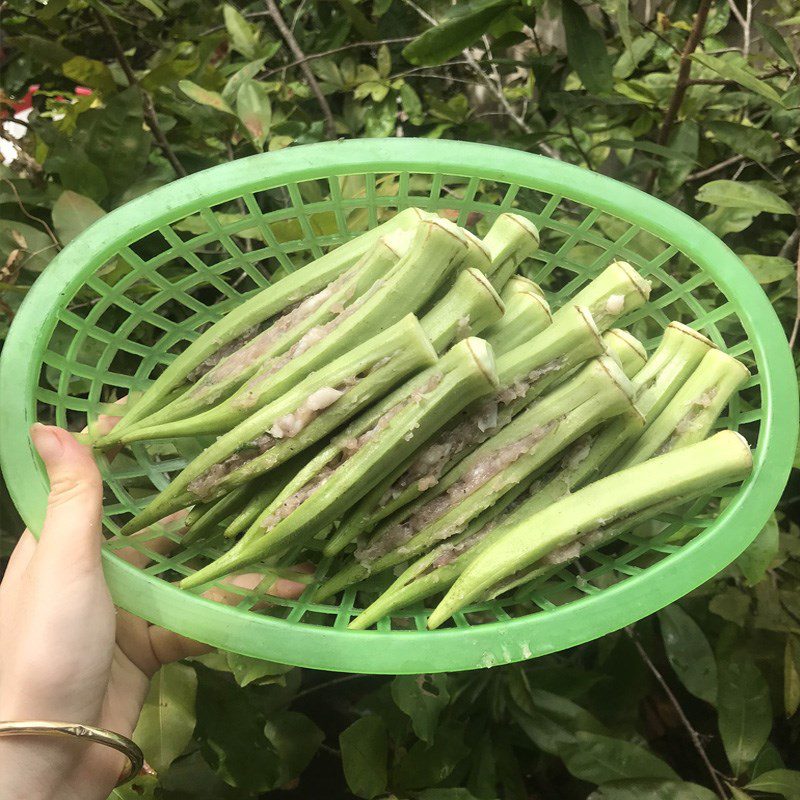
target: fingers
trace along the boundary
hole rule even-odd
[[[102,488],[102,481],[89,449],[79,444],[70,433],[53,426],[37,424],[31,428],[32,440],[46,468],[50,484],[47,511],[38,549],[44,557],[63,559],[63,565],[73,564],[94,568],[100,565]]]

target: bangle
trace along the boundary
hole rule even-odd
[[[5,722],[0,721],[0,736],[26,736],[30,735],[68,737],[80,738],[109,747],[123,754],[129,761],[116,786],[125,784],[139,773],[144,763],[144,757],[140,748],[129,738],[108,730],[81,724],[32,720],[33,721]]]

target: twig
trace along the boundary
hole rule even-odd
[[[624,630],[633,643],[643,661],[660,685],[688,733],[695,749],[705,765],[714,784],[718,795],[722,800],[726,800],[726,794],[718,776],[718,772],[711,762],[703,746],[700,734],[695,730],[680,704],[661,673],[650,658],[633,630],[629,626]]]
[[[798,332],[800,329],[800,242],[798,242],[796,265],[796,286],[797,294],[795,318],[789,340],[790,349],[793,349],[797,339]]]
[[[60,249],[61,245],[55,234],[46,221],[30,213],[25,207],[23,203],[16,187],[9,179],[3,177],[2,181],[9,186],[15,197],[17,203],[24,216],[40,224],[45,230],[57,249]]]
[[[141,93],[144,116],[155,142],[178,176],[184,177],[188,174],[172,149],[159,123],[152,99],[148,92],[142,88],[126,56],[120,41],[115,31],[104,14],[95,8],[94,12],[105,34],[111,42],[115,52],[117,60],[130,86],[138,88]]]
[[[324,117],[326,137],[332,139],[336,138],[336,129],[334,117],[330,107],[313,73],[307,63],[307,57],[299,45],[294,35],[289,29],[277,5],[275,0],[265,0],[267,9],[274,23],[296,60],[307,81],[310,90],[315,97]]]
[[[570,138],[573,142],[576,148],[586,164],[587,167],[591,169],[591,163],[588,154],[584,149],[578,140],[571,122],[568,115],[564,115],[564,120],[567,126]]]
[[[362,41],[352,43],[320,52],[306,55],[302,58],[277,67],[273,68],[262,73],[262,77],[266,77],[309,61],[325,57],[352,49],[363,47],[374,47],[386,44],[398,43],[411,41],[416,37],[399,37],[370,41]]]
[[[789,236],[779,251],[779,257],[788,258],[790,254],[800,243],[800,226],[789,235]]]
[[[700,42],[710,8],[711,0],[701,0],[692,28],[681,53],[677,83],[661,128],[659,132],[657,143],[661,145],[666,145],[671,131],[687,89],[691,71],[692,62],[691,57]]]
[[[738,154],[714,165],[708,168],[689,174],[686,179],[688,181],[698,180],[713,174],[745,159],[744,155]]]
[[[743,15],[733,0],[728,0],[728,4],[732,13],[741,27],[743,32],[743,42],[741,50],[743,56],[748,56],[751,44],[751,32],[753,5],[752,0],[746,0],[746,14]]]

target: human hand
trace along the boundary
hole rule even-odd
[[[79,723],[105,728],[129,737],[135,728],[152,676],[163,664],[212,649],[114,608],[102,571],[101,542],[102,481],[90,451],[67,432],[54,427],[35,425],[30,433],[46,468],[51,486],[45,522],[38,542],[26,529],[11,556],[0,591],[0,721],[39,720]],[[124,756],[106,747],[82,741],[36,737],[0,738],[0,799],[106,800],[125,766]],[[295,581],[279,580],[270,591],[284,597],[298,596],[304,587]],[[260,574],[238,575],[230,581],[246,589],[254,589],[264,577]],[[235,603],[241,598],[236,594],[215,588],[205,595],[221,602]],[[139,566],[146,566],[146,557],[131,547],[118,553]],[[165,553],[174,544],[165,537],[148,545]]]

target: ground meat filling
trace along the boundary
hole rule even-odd
[[[362,565],[368,567],[380,558],[396,550],[400,550],[419,532],[436,521],[498,475],[534,447],[557,426],[558,421],[552,421],[545,426],[537,426],[526,435],[517,441],[498,449],[488,457],[482,459],[471,467],[443,493],[425,503],[407,518],[390,526],[377,537],[366,543],[360,544],[355,553],[356,558]],[[437,535],[437,540],[443,540],[461,531],[446,525]]]
[[[379,280],[374,283],[366,293],[346,307],[339,305],[335,306],[342,309],[330,321],[323,325],[313,327],[282,355],[270,359],[266,362],[265,367],[245,384],[245,388],[235,401],[235,405],[240,408],[249,408],[258,401],[259,389],[266,381],[284,367],[296,357],[300,356],[331,333],[360,308],[384,282]]]
[[[533,370],[525,376],[515,381],[510,385],[504,388],[497,394],[497,398],[500,403],[504,405],[508,405],[518,399],[526,396],[530,390],[541,378],[562,368],[566,362],[566,357],[559,357]]]
[[[438,386],[444,376],[437,372],[421,387],[411,392],[409,396],[388,410],[377,420],[373,426],[358,436],[340,442],[340,450],[322,470],[283,502],[276,510],[262,521],[261,528],[271,529],[297,509],[304,502],[347,461],[380,432],[387,428],[391,420],[410,404],[420,402],[423,396]]]
[[[260,333],[263,327],[262,325],[257,325],[249,328],[232,341],[224,345],[205,359],[187,374],[187,381],[193,383],[197,381],[207,373],[211,371],[218,363],[232,354]]]

